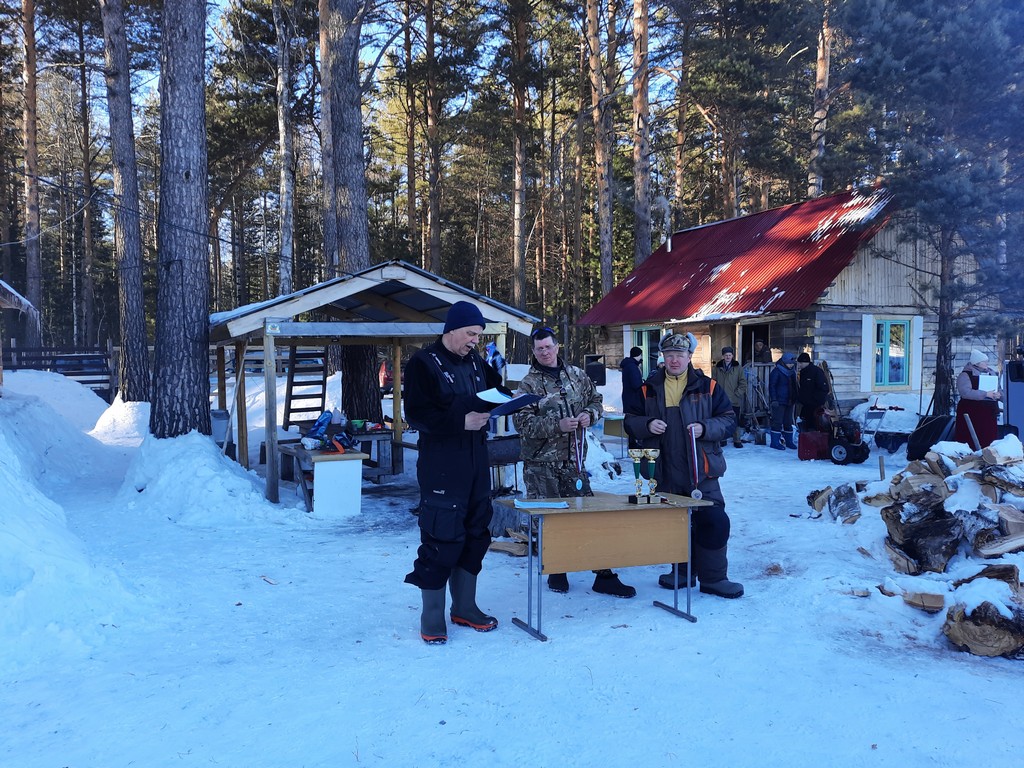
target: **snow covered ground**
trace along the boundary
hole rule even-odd
[[[481,575],[479,603],[502,623],[487,635],[452,626],[447,646],[426,646],[418,636],[419,592],[402,581],[416,550],[414,452],[407,453],[408,473],[393,484],[365,485],[361,515],[342,524],[312,518],[286,484],[279,506],[264,501],[260,477],[223,458],[211,440],[195,434],[164,442],[146,438],[147,406],[104,403],[70,380],[46,373],[6,373],[0,416],[0,766],[19,768],[146,766],[644,766],[929,766],[1014,765],[1024,750],[1024,735],[1013,717],[1021,699],[1021,661],[973,657],[952,649],[940,631],[945,614],[927,615],[875,589],[884,582],[910,588],[922,583],[954,600],[975,601],[988,579],[950,593],[953,578],[980,571],[981,563],[957,556],[947,573],[913,579],[896,575],[883,551],[884,524],[871,506],[851,526],[809,517],[805,496],[814,489],[879,478],[878,451],[862,465],[838,466],[751,444],[728,450],[729,470],[722,482],[732,520],[731,576],[744,583],[747,595],[735,602],[694,594],[692,625],[650,605],[671,595],[657,587],[658,567],[623,569],[621,578],[639,591],[632,601],[591,594],[589,573],[571,575],[568,595],[544,594],[544,644],[510,624],[526,612],[526,559],[490,552]],[[619,443],[591,456],[594,489],[626,495],[632,477],[600,471],[619,456]],[[262,428],[262,386],[254,378],[248,385],[250,425]],[[916,421],[916,401],[886,414],[885,430]],[[887,477],[906,464],[903,450],[884,458]],[[618,404],[618,382],[611,377],[605,390],[609,409]],[[1024,567],[1024,555],[1003,558]]]

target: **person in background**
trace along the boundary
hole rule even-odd
[[[643,351],[640,347],[634,346],[629,350],[629,356],[620,361],[620,367],[622,382],[622,391],[621,395],[622,409],[624,413],[631,409],[636,410],[642,404],[643,396],[643,376],[641,366]],[[631,436],[628,439],[628,448],[640,448],[639,442]]]
[[[669,334],[659,344],[666,365],[647,378],[643,409],[626,412],[626,430],[640,439],[644,447],[661,449],[654,468],[658,491],[690,496],[695,488],[699,489],[703,499],[714,504],[692,508],[693,574],[699,582],[701,592],[727,598],[737,598],[745,594],[742,584],[729,580],[727,548],[731,527],[719,481],[727,467],[720,443],[735,430],[735,416],[730,398],[716,383],[691,365],[692,352],[697,348],[697,338],[689,334]],[[674,574],[670,571],[659,576],[659,586],[674,590]],[[696,467],[692,466],[691,428],[698,458]]]
[[[582,369],[565,363],[559,356],[559,346],[552,329],[544,327],[532,333],[533,360],[529,371],[520,384],[518,392],[536,394],[541,398],[538,402],[519,411],[513,417],[513,423],[521,439],[521,455],[528,498],[567,498],[593,495],[586,466],[586,429],[596,423],[602,415],[603,398],[591,380]],[[597,593],[626,598],[635,597],[636,589],[621,583],[617,575],[609,569],[596,571],[592,590]],[[555,592],[566,593],[569,588],[567,574],[548,575],[548,588]]]
[[[734,448],[744,447],[741,438],[743,430],[740,425],[740,421],[747,388],[747,382],[742,368],[736,360],[733,347],[727,346],[722,348],[722,357],[712,370],[712,377],[726,394],[732,404],[736,418],[736,427],[732,436]]]
[[[998,428],[999,402],[1003,396],[999,387],[983,389],[979,386],[981,382],[980,377],[986,375],[996,376],[997,372],[990,367],[988,355],[974,348],[970,354],[969,361],[957,377],[956,384],[960,399],[957,404],[954,440],[965,443],[973,449],[986,447],[998,437]],[[969,417],[980,446],[976,446],[971,436],[965,415]]]
[[[801,406],[800,415],[801,431],[808,432],[819,431],[818,412],[826,405],[829,394],[829,386],[824,371],[818,366],[813,363],[808,353],[804,352],[797,357],[798,382],[798,399]]]
[[[783,450],[787,447],[797,448],[797,441],[793,425],[794,417],[794,408],[797,392],[797,383],[795,371],[796,356],[788,352],[782,355],[769,375],[769,399],[771,410],[771,448]]]
[[[764,341],[760,339],[756,339],[753,344],[752,361],[754,363],[773,363],[771,349],[765,345]]]
[[[420,588],[422,594],[421,637],[427,644],[442,644],[447,642],[447,628],[444,615],[446,585],[451,589],[452,603],[450,617],[453,622],[485,633],[498,627],[497,618],[484,614],[476,604],[477,578],[491,541],[489,526],[492,517],[490,473],[485,428],[488,423],[490,405],[476,396],[479,392],[501,385],[500,375],[479,356],[476,346],[487,322],[477,307],[469,302],[458,301],[449,309],[441,338],[412,356],[405,371],[405,413],[410,426],[419,431],[417,473],[420,492],[419,521],[421,542],[412,569],[404,581]]]

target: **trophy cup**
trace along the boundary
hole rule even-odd
[[[629,503],[640,503],[637,499],[641,498],[641,494],[643,481],[641,475],[641,460],[645,457],[645,453],[644,449],[639,449],[629,448],[628,453],[633,462],[633,466],[635,479],[636,494],[629,496]]]
[[[658,482],[654,479],[655,461],[660,454],[660,449],[629,449],[628,453],[633,461],[636,489],[636,493],[628,496],[628,502],[632,504],[651,504],[656,502],[654,492]],[[649,490],[647,494],[642,494],[643,480],[641,473],[641,467],[645,459],[648,471],[648,482]]]
[[[648,471],[649,497],[656,497],[657,481],[655,477],[655,466],[657,458],[660,456],[660,449],[645,449],[644,453],[648,461]]]

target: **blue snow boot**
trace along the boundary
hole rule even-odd
[[[797,449],[798,447],[798,430],[794,427],[791,432],[786,438],[786,445],[788,448]]]
[[[771,438],[770,447],[774,449],[785,450],[782,440],[782,433],[779,431],[771,431]]]

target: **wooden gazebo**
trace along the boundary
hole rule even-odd
[[[497,337],[497,347],[504,353],[506,335],[512,330],[528,335],[539,319],[405,262],[395,260],[315,285],[288,295],[210,316],[210,341],[217,349],[217,376],[222,408],[227,408],[225,350],[228,345],[235,345],[235,400],[238,421],[237,456],[247,466],[248,441],[245,408],[244,371],[238,376],[247,346],[256,340],[263,345],[266,412],[266,498],[277,503],[279,496],[279,459],[277,442],[276,349],[280,347],[343,344],[391,345],[394,380],[393,447],[399,456],[402,441],[401,374],[402,345],[430,341],[440,335],[449,307],[459,300],[475,304],[489,321],[484,333]],[[332,320],[312,322],[295,321],[298,316],[314,311]]]

